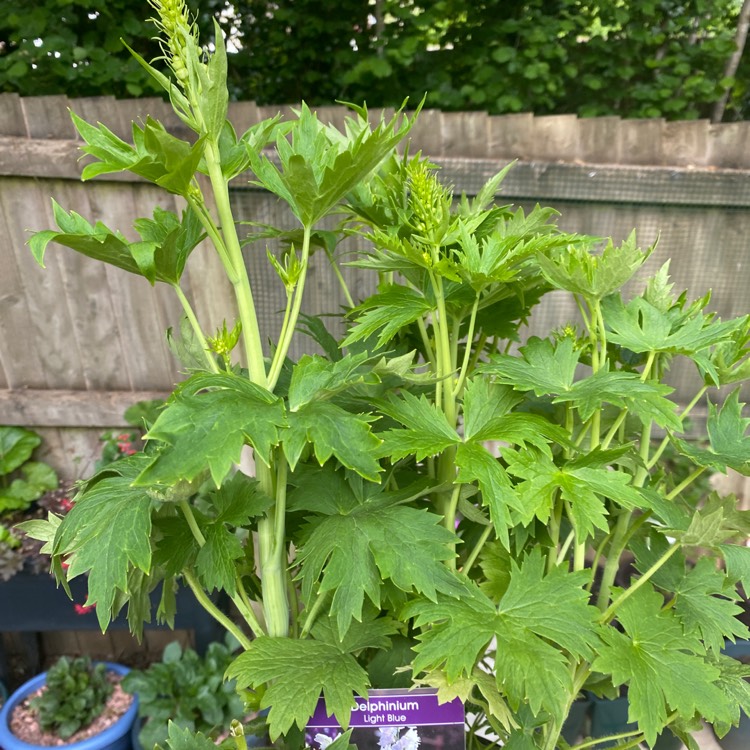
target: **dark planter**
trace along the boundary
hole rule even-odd
[[[99,734],[83,741],[65,745],[65,750],[130,750],[130,731],[137,714],[138,703],[136,695],[133,702],[127,712],[114,724]],[[18,739],[9,729],[9,721],[12,710],[29,695],[46,683],[46,673],[42,673],[23,685],[11,695],[0,712],[0,747],[4,750],[38,750],[39,746],[31,745]],[[126,674],[130,670],[122,665],[106,662],[108,669],[122,675]]]
[[[604,737],[630,731],[637,729],[637,725],[628,721],[628,710],[629,706],[627,697],[620,697],[612,700],[602,699],[592,696],[591,727],[591,738]],[[682,745],[681,741],[666,729],[663,734],[659,736],[652,750],[678,750]],[[617,742],[601,743],[597,748],[604,748],[616,746]]]
[[[563,737],[569,745],[574,745],[579,737],[585,736],[586,732],[585,724],[592,705],[591,700],[585,699],[579,699],[574,702],[564,723],[561,732]]]
[[[750,718],[743,712],[739,726],[730,730],[727,735],[719,740],[722,750],[748,750],[750,747]],[[746,640],[741,640],[734,643],[727,643],[724,652],[727,656],[750,663],[750,641]]]
[[[75,604],[82,605],[87,598],[87,580],[84,576],[73,579],[70,584],[73,601],[69,599],[62,587],[58,587],[50,574],[38,574],[22,571],[6,582],[0,583],[0,631],[31,632],[43,632],[65,630],[98,630],[99,626],[94,610],[82,614],[76,611]],[[175,617],[175,628],[195,630],[196,650],[202,653],[210,642],[221,639],[223,631],[216,621],[200,606],[189,589],[179,588],[176,597],[177,613]],[[113,629],[128,629],[128,624],[123,613],[108,626]],[[158,604],[159,588],[152,595],[152,604],[154,611]],[[147,624],[147,628],[167,629],[167,625]]]

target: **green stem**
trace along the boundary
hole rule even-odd
[[[196,599],[203,608],[218,622],[229,632],[233,635],[242,646],[245,651],[251,648],[251,642],[245,635],[238,626],[213,603],[207,595],[193,574],[183,569],[182,575],[192,591]]]
[[[453,390],[453,397],[456,398],[460,397],[462,391],[469,371],[469,364],[471,360],[473,338],[479,302],[479,296],[478,294],[472,308],[463,360],[455,387]]]
[[[707,467],[698,467],[684,480],[667,495],[666,499],[671,501],[705,471]]]
[[[436,366],[437,362],[433,348],[429,338],[423,318],[420,317],[416,320],[425,351],[426,356],[433,370],[436,371]]]
[[[343,276],[337,263],[331,258],[330,262],[332,267],[333,267],[334,273],[337,279],[345,297],[347,303],[350,308],[354,308],[356,306],[351,295],[347,284]]]
[[[445,516],[445,527],[453,530],[455,527],[455,523],[458,501],[460,496],[461,484],[456,484],[451,494],[450,500],[448,504]],[[448,566],[455,570],[455,558],[448,561]]]
[[[272,361],[268,379],[269,390],[273,390],[279,377],[293,338],[302,303],[308,267],[310,247],[311,227],[305,226],[303,232],[303,243],[300,264],[301,270],[294,293],[294,301],[288,316],[285,315],[285,324],[283,335],[280,339]]]
[[[688,404],[680,415],[683,420],[699,402],[708,390],[708,386],[703,386],[689,404]],[[648,465],[649,470],[655,465],[668,445],[670,440],[670,436],[666,435],[658,447],[651,459]]]
[[[556,559],[556,565],[561,565],[565,558],[565,556],[573,541],[575,537],[575,531],[571,530],[562,546],[561,547]]]
[[[623,424],[628,414],[628,410],[623,408],[615,421],[612,425],[601,443],[601,449],[606,451],[621,425]]]
[[[243,257],[229,198],[228,183],[222,172],[219,154],[218,145],[212,141],[208,141],[205,150],[205,157],[211,184],[221,224],[221,237],[234,273],[231,279],[237,300],[242,328],[242,335],[246,346],[247,362],[251,380],[257,384],[265,387],[267,382],[260,331],[253,299],[252,292]]]
[[[201,548],[205,545],[206,541],[204,536],[198,525],[190,505],[187,499],[183,499],[179,501],[179,505],[185,517],[191,532]]]
[[[172,284],[173,288],[181,303],[184,311],[205,355],[208,366],[214,373],[218,373],[219,369],[217,364],[211,353],[205,337],[193,309],[184,293],[178,284]]]
[[[632,737],[639,737],[637,744],[639,744],[643,739],[643,734],[639,729],[631,731],[594,739],[588,740],[580,744],[574,746],[571,750],[582,750],[602,744],[606,742],[613,742],[622,739],[626,739]]]
[[[300,638],[306,638],[311,629],[318,617],[322,608],[326,603],[329,597],[330,592],[326,592],[326,593],[318,595],[313,606],[307,614],[301,631],[300,632]]]
[[[276,460],[276,477],[273,476],[273,470],[260,462],[257,464],[258,474],[269,487],[268,494],[275,499],[274,504],[258,524],[258,537],[260,557],[264,615],[269,636],[287,636],[289,632],[290,616],[286,570],[287,566],[285,536],[286,490],[287,463],[283,455],[277,455]]]
[[[475,546],[462,568],[461,571],[464,575],[467,575],[476,561],[483,547],[489,538],[494,529],[491,524],[486,526]]]
[[[243,616],[255,635],[259,635],[263,634],[264,630],[254,613],[253,609],[244,589],[239,573],[235,572],[237,594],[236,593],[230,597],[239,611]],[[201,549],[206,543],[205,538],[196,521],[192,508],[186,499],[179,500],[179,505],[185,517],[192,534]]]
[[[680,543],[674,543],[664,555],[658,560],[633,584],[621,593],[604,612],[599,619],[601,623],[605,624],[611,621],[614,617],[617,610],[621,605],[650,579],[680,548]]]

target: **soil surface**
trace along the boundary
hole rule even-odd
[[[44,690],[44,688],[28,696],[24,701],[14,708],[10,720],[10,730],[17,737],[28,744],[45,747],[64,746],[85,740],[100,733],[115,723],[129,708],[133,700],[133,696],[123,691],[119,684],[121,676],[112,674],[110,679],[114,686],[113,692],[108,700],[104,710],[90,725],[80,730],[64,741],[52,733],[43,731],[37,721],[36,714],[29,708],[29,701]]]

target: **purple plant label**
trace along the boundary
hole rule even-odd
[[[463,750],[465,746],[464,724],[465,718],[463,703],[458,699],[439,705],[436,690],[428,688],[410,690],[371,690],[366,698],[357,697],[351,714],[350,727],[353,731],[350,741],[361,750],[416,750],[423,741],[429,738],[440,741],[440,746],[446,750]],[[342,731],[339,722],[327,713],[322,697],[306,729],[306,744],[316,750],[324,750]]]

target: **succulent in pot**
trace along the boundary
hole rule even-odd
[[[0,744],[6,750],[25,750],[53,745],[64,745],[72,750],[127,750],[130,745],[130,731],[137,712],[137,699],[124,693],[119,686],[120,680],[129,670],[122,665],[104,662],[94,663],[87,657],[70,658],[61,656],[49,670],[28,681],[10,696],[0,712]]]
[[[725,732],[748,706],[747,668],[721,654],[725,639],[748,637],[735,603],[737,582],[749,583],[748,518],[731,496],[695,499],[685,490],[707,470],[750,472],[750,444],[737,389],[724,398],[721,386],[737,387],[748,377],[749,318],[721,321],[708,310],[709,296],[694,301],[674,291],[664,264],[631,299],[621,292],[649,257],[632,236],[620,244],[560,231],[552,209],[493,205],[507,169],[501,169],[472,197],[455,198],[427,157],[395,152],[414,121],[403,112],[374,122],[365,108],[353,106],[344,133],[324,124],[303,104],[292,121],[266,120],[239,135],[227,120],[226,53],[219,33],[213,51],[204,50],[182,1],[154,0],[168,73],[138,59],[164,87],[176,112],[195,137],[181,141],[152,118],[133,126],[133,144],[73,115],[89,156],[84,179],[127,170],[185,199],[182,216],[160,209],[136,223],[140,241],[54,205],[58,228],[36,234],[29,243],[39,263],[53,242],[172,288],[186,311],[180,350],[191,368],[147,431],[145,450],[111,464],[82,485],[70,514],[33,530],[45,539],[59,580],[86,574],[102,628],[126,603],[134,631],[142,628],[148,592],[161,585],[160,617],[172,617],[174,582],[180,577],[242,646],[228,673],[268,711],[270,739],[296,746],[319,698],[346,728],[357,693],[406,683],[434,686],[443,700],[460,696],[471,708],[467,738],[472,749],[501,743],[510,750],[569,748],[561,730],[576,698],[584,691],[611,696],[627,685],[633,729],[607,739],[623,750],[671,731],[686,742],[703,717]],[[235,292],[237,319],[212,334],[199,321],[180,280],[191,253],[207,237]],[[282,248],[268,256],[287,297],[279,335],[265,351],[267,321],[259,320],[244,255],[253,242],[270,238]],[[283,200],[297,223],[295,230],[254,224],[245,237],[230,208],[229,184],[248,180]],[[348,307],[335,332],[301,310],[312,255],[323,250]],[[580,317],[540,338],[524,334],[538,302],[549,292],[572,294]],[[679,403],[665,379],[673,359],[692,360],[703,383],[694,398]],[[339,269],[342,240],[349,239],[348,262],[372,277],[376,292],[356,300]],[[687,441],[683,422],[710,391],[706,444]],[[670,445],[688,460],[690,471],[677,483],[659,464]],[[322,353],[289,360],[290,344],[296,335],[312,335]],[[240,625],[212,604],[208,592],[225,590],[239,612]],[[624,586],[615,585],[620,561],[630,555],[636,572]],[[237,468],[248,451],[255,458],[252,476]]]

